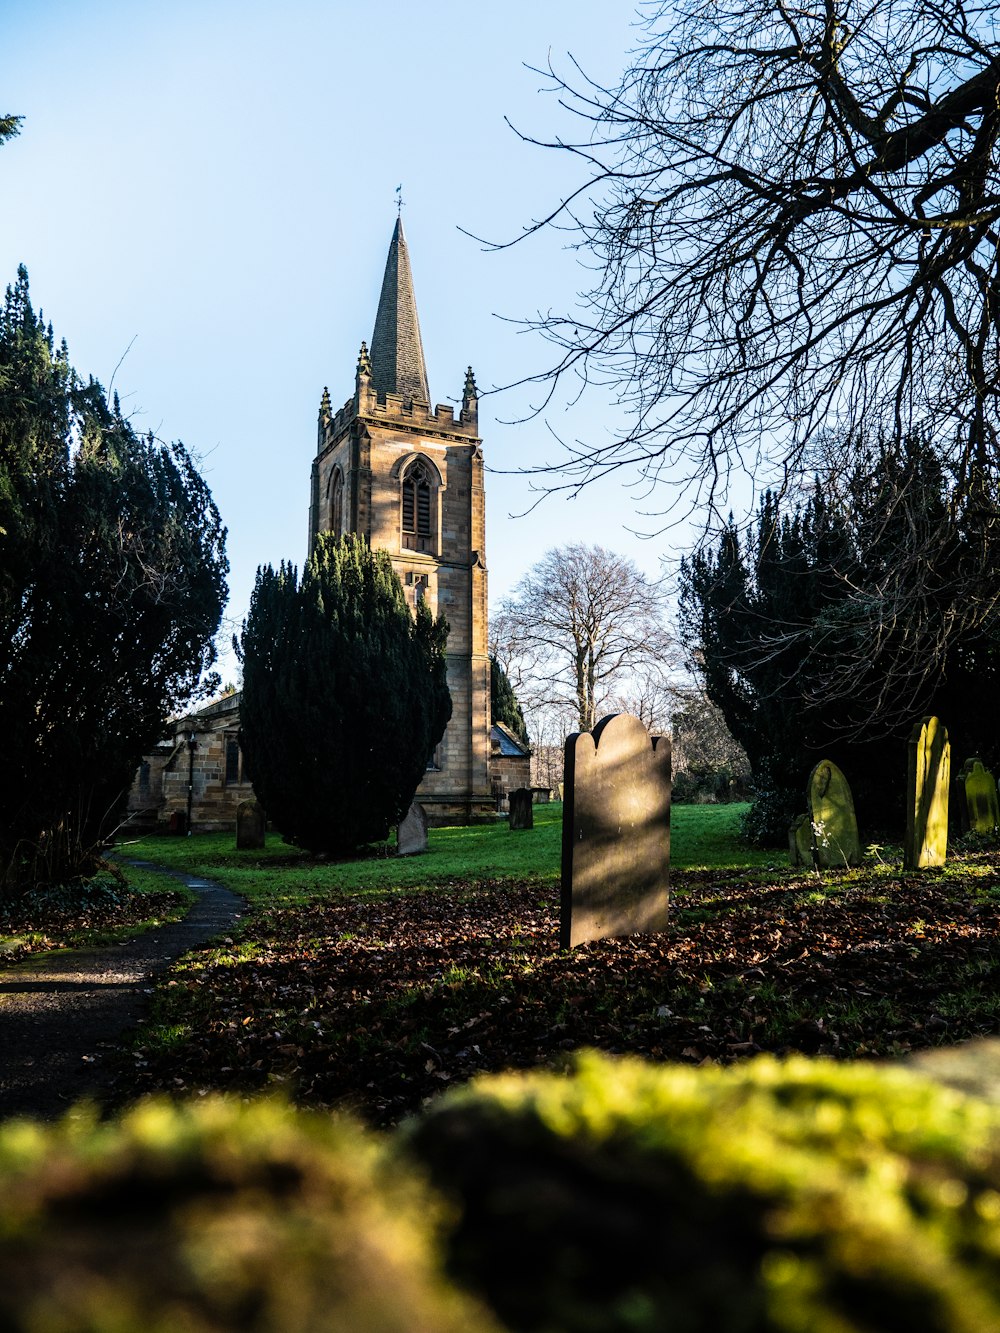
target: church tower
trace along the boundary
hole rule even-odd
[[[471,367],[466,374],[461,410],[438,404],[432,411],[407,244],[399,217],[390,244],[370,349],[362,342],[356,370],[354,395],[335,413],[325,388],[320,403],[317,454],[313,464],[310,515],[310,548],[321,531],[364,535],[372,548],[386,550],[412,604],[425,599],[434,615],[443,612],[450,626],[447,648],[448,680],[453,715],[416,794],[432,823],[466,822],[494,810],[489,781],[490,717],[483,457],[478,430],[477,390]]]

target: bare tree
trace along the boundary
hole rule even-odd
[[[734,468],[794,473],[811,441],[830,430],[849,444],[857,428],[898,440],[915,427],[946,449],[960,490],[971,485],[996,446],[1000,363],[1000,15],[995,4],[966,0],[658,0],[648,12],[643,42],[618,87],[602,88],[578,72],[569,81],[551,72],[559,99],[584,123],[581,137],[546,145],[575,154],[587,169],[579,189],[532,228],[565,227],[598,274],[575,310],[533,322],[560,349],[556,362],[538,381],[614,384],[629,412],[621,435],[607,444],[578,441],[558,468],[575,487],[604,470],[632,465],[653,482],[669,469],[717,503]]]
[[[492,650],[506,671],[523,706],[529,710],[564,706],[571,701],[580,730],[590,730],[596,722],[598,707],[638,669],[663,661],[669,642],[663,623],[665,596],[660,586],[649,581],[630,560],[596,545],[573,544],[549,551],[520,581],[494,621]]]

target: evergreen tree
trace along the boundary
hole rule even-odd
[[[83,384],[30,301],[27,275],[22,267],[0,313],[0,733],[4,738],[4,763],[0,767],[0,883],[9,886],[64,877],[85,868],[89,851],[112,823],[143,752],[156,742],[167,716],[185,701],[214,659],[213,641],[226,595],[225,533],[210,495],[182,445],[165,446],[138,436],[94,380]]]
[[[244,678],[241,706],[241,746],[256,794],[287,841],[316,852],[346,854],[365,843],[381,839],[404,817],[452,711],[446,680],[446,622],[420,603],[412,615],[387,553],[371,550],[359,536],[321,534],[301,577],[290,564],[260,568],[240,644]]]
[[[491,680],[491,724],[502,723],[525,745],[529,745],[529,738],[522,709],[506,674],[495,657],[490,656]]]
[[[911,725],[926,713],[938,713],[949,729],[956,757],[978,754],[995,765],[1000,759],[1000,615],[979,610],[958,634],[954,588],[974,586],[979,570],[984,607],[1000,574],[1000,549],[992,539],[996,503],[985,494],[986,478],[965,489],[958,504],[939,453],[924,440],[910,436],[902,446],[862,450],[843,488],[816,486],[809,499],[785,512],[775,495],[765,494],[752,529],[743,535],[731,520],[713,550],[701,550],[682,563],[682,636],[712,699],[749,758],[757,794],[746,830],[762,844],[783,842],[789,819],[804,808],[805,783],[812,765],[825,756],[840,764],[852,785],[861,821],[870,831],[900,831],[906,758],[905,744]]]

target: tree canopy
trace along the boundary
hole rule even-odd
[[[444,656],[448,627],[442,615],[435,620],[423,601],[412,614],[389,557],[352,533],[342,538],[321,533],[300,579],[293,565],[260,567],[239,647],[244,672],[241,705],[241,745],[255,793],[286,840],[315,852],[345,854],[365,843],[382,839],[404,817],[452,713]]]
[[[905,770],[905,740],[913,723],[926,713],[938,713],[949,727],[956,758],[979,754],[993,764],[1000,760],[1000,616],[995,612],[974,624],[955,603],[955,586],[972,584],[969,567],[979,568],[986,552],[994,570],[981,595],[995,608],[992,586],[1000,577],[1000,551],[986,539],[977,503],[954,506],[950,476],[933,444],[911,436],[899,448],[891,443],[858,457],[842,489],[816,484],[811,494],[794,504],[767,492],[747,532],[731,521],[713,548],[697,551],[682,567],[682,635],[710,696],[749,757],[759,795],[750,823],[762,838],[781,840],[788,817],[800,810],[808,772],[821,756],[835,759],[857,791],[861,822],[883,828],[899,819]],[[935,562],[911,585],[899,579],[899,567],[918,549],[933,550]]]
[[[546,145],[576,155],[585,171],[578,189],[533,227],[565,227],[597,275],[575,309],[533,321],[559,349],[555,364],[537,378],[613,384],[630,413],[620,436],[604,445],[582,440],[564,466],[578,481],[625,463],[679,485],[686,480],[717,500],[734,465],[758,475],[764,465],[778,484],[798,467],[808,446],[831,430],[849,451],[858,428],[898,442],[917,427],[947,453],[958,489],[963,491],[997,444],[1000,385],[1000,111],[1000,18],[994,5],[963,0],[660,0],[647,8],[640,45],[619,84],[605,89],[578,73],[568,80],[551,71],[558,98],[582,121],[582,133]]]
[[[166,718],[186,701],[214,660],[214,642],[226,596],[225,532],[211,495],[183,446],[138,436],[96,381],[82,382],[30,301],[27,273],[21,268],[0,312],[0,733],[4,738],[4,762],[0,769],[0,879],[8,886],[75,873],[99,837],[109,829],[143,752],[158,740]]]
[[[525,680],[536,708],[571,707],[580,730],[591,730],[597,720],[599,710],[644,667],[659,668],[665,663],[667,638],[662,620],[666,600],[662,588],[648,580],[631,560],[597,545],[575,543],[551,550],[519,581],[492,621],[493,651],[504,660],[519,663],[518,693]]]

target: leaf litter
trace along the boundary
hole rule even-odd
[[[832,877],[821,894],[809,878],[765,884],[712,872],[676,872],[672,924],[661,934],[604,940],[568,952],[558,949],[558,895],[533,883],[487,881],[431,891],[337,898],[257,916],[234,945],[196,955],[175,971],[118,1072],[117,1102],[156,1090],[187,1094],[219,1089],[244,1094],[278,1088],[303,1105],[350,1108],[376,1126],[392,1125],[440,1091],[482,1072],[560,1064],[579,1046],[686,1063],[729,1063],[761,1052],[822,1054],[839,1058],[887,1057],[996,1031],[1000,1025],[1000,873],[966,879]]]

